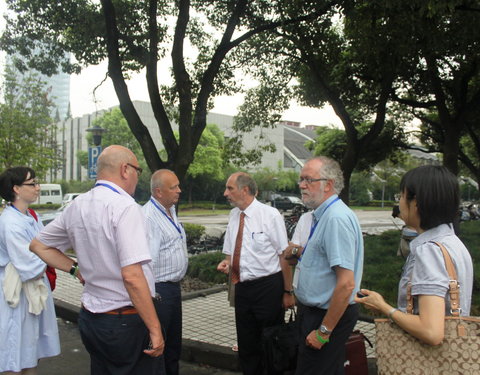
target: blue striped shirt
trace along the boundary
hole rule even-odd
[[[164,206],[152,197],[155,203],[158,207],[150,200],[142,207],[146,218],[146,225],[153,264],[153,270],[155,282],[178,282],[184,277],[188,266],[188,261],[185,230],[179,222],[175,210],[175,205],[170,208],[171,217],[175,225],[165,216],[166,210]],[[163,213],[159,210],[163,210]]]

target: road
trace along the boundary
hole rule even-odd
[[[375,210],[354,210],[359,220],[363,232],[370,234],[378,234],[386,230],[399,229],[403,226],[403,221],[400,219],[394,219],[391,215],[391,211]],[[191,223],[204,225],[206,228],[206,234],[213,236],[220,236],[226,228],[228,220],[228,215],[202,216],[194,216],[182,215],[179,220],[186,223]]]

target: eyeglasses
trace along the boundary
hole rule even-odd
[[[143,171],[144,170],[140,167],[138,167],[129,163],[125,163],[129,166],[135,169],[137,173],[138,177],[140,177]]]
[[[324,181],[328,181],[328,179],[326,178],[317,178],[317,179],[305,177],[300,177],[298,181],[296,182],[300,185],[303,181],[304,182],[308,185],[312,184],[313,182]]]
[[[21,186],[30,186],[35,187],[40,185],[40,182],[37,180],[35,180],[31,183],[22,183]]]

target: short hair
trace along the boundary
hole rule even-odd
[[[409,201],[416,199],[418,211],[420,218],[420,227],[425,230],[430,229],[442,224],[451,224],[458,212],[460,199],[459,188],[457,177],[444,166],[437,166],[427,165],[412,169],[403,176],[400,183],[400,191],[405,194],[405,199]]]
[[[319,171],[319,175],[324,178],[335,181],[333,187],[336,194],[340,194],[344,187],[344,180],[343,173],[341,169],[340,164],[336,161],[328,157],[324,156],[320,156],[308,160],[317,160],[321,162],[321,165]]]
[[[167,169],[159,169],[154,172],[151,177],[150,184],[150,188],[152,195],[156,188],[162,187],[163,183],[161,176],[163,174],[168,171],[174,174],[173,170]]]
[[[254,179],[248,174],[243,172],[239,172],[236,177],[235,181],[237,186],[239,190],[243,189],[246,185],[248,188],[249,194],[252,196],[256,196],[258,191],[257,185]]]
[[[9,202],[13,202],[15,199],[15,194],[12,188],[16,185],[21,185],[27,180],[27,176],[30,174],[30,179],[37,177],[34,170],[28,167],[19,166],[9,168],[3,172],[0,176],[0,194],[2,198]]]

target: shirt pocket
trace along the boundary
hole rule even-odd
[[[255,252],[262,252],[268,247],[270,242],[269,241],[268,236],[263,232],[253,232],[252,235],[252,242],[253,248]]]

